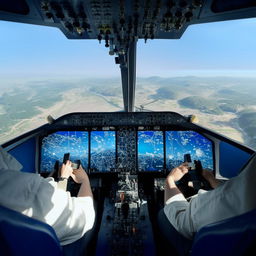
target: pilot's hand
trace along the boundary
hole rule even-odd
[[[215,179],[213,172],[213,171],[205,169],[203,169],[202,172],[202,176],[209,182],[214,179]]]
[[[215,178],[213,171],[207,170],[208,169],[203,169],[202,171],[202,175],[208,182],[212,188],[215,188],[221,184],[221,181]]]
[[[71,172],[71,176],[76,183],[80,184],[84,182],[84,181],[88,181],[89,179],[87,174],[84,169],[83,169],[81,165],[80,165],[79,169],[74,169],[72,173]]]
[[[188,163],[184,162],[186,163],[184,163],[177,167],[171,170],[171,171],[167,177],[167,180],[171,179],[172,180],[175,182],[178,181],[188,172],[189,168]]]
[[[67,178],[68,179],[71,175],[73,171],[72,166],[71,168],[72,162],[68,160],[67,160],[66,164],[63,163],[60,170],[60,177],[65,178]]]

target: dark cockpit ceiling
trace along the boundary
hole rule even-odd
[[[0,19],[3,20],[58,27],[70,39],[98,39],[106,42],[106,47],[110,47],[110,53],[125,50],[126,46],[136,38],[141,39],[173,39],[180,38],[189,25],[207,22],[218,21],[242,18],[247,18],[255,16],[256,4],[254,0],[166,0],[81,0],[72,1],[68,0],[2,0],[0,3]],[[114,46],[113,50],[110,46]]]
[[[120,65],[124,106],[124,110],[130,112],[134,111],[134,104],[136,81],[136,48],[138,39],[142,39],[146,41],[156,39],[179,39],[183,34],[189,25],[210,22],[255,17],[256,13],[256,3],[252,0],[140,0],[60,0],[2,0],[0,3],[0,20],[10,21],[49,26],[58,28],[65,34],[68,39],[96,39],[101,43],[101,47],[106,47],[111,55],[115,55],[115,63]]]

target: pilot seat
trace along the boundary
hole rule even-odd
[[[171,226],[162,209],[159,213],[158,220],[161,236],[167,251],[173,255],[182,255],[201,256],[205,255],[210,256],[222,255],[229,256],[256,255],[256,209],[250,211],[241,215],[226,219],[206,226],[202,228],[197,232],[193,241],[189,240],[182,236]],[[173,237],[177,238],[174,242]],[[172,233],[172,238],[170,234],[170,233]],[[171,246],[175,246],[175,249]]]
[[[61,246],[53,228],[47,224],[37,220],[33,219],[22,214],[2,206],[0,206],[0,255],[10,255],[14,256],[19,255],[25,255],[29,256],[36,255],[40,256],[51,255],[59,256],[63,254]]]
[[[54,230],[51,226],[47,224],[32,218],[26,216],[20,213],[7,208],[0,205],[0,255],[7,256],[24,256],[22,255],[31,256],[35,255],[40,256],[56,256],[81,255],[78,246],[79,240],[69,245],[61,246]],[[91,237],[92,230],[86,233],[85,241],[83,241],[84,247],[88,246]]]
[[[238,255],[236,256],[245,255],[256,255],[256,209],[255,209],[244,214],[211,224],[208,225],[200,229],[195,236],[191,251],[191,256],[205,255],[212,256],[220,255],[231,256]]]

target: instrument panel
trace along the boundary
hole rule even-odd
[[[47,132],[40,140],[40,172],[52,172],[56,167],[56,163],[62,163],[63,155],[70,152],[70,161],[80,160],[83,168],[91,173],[101,173],[124,172],[136,173],[151,172],[163,172],[181,164],[184,160],[184,154],[191,154],[192,161],[200,159],[204,168],[214,169],[213,145],[212,141],[198,132],[188,128],[191,124],[183,117],[170,112],[160,114],[150,113],[95,113],[90,115],[86,113],[72,114],[63,117],[51,124]],[[156,125],[160,115],[165,115],[164,121],[158,122],[163,125]],[[78,116],[81,116],[80,123],[81,125],[77,125]],[[146,125],[142,125],[144,122],[148,121]]]

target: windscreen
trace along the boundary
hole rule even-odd
[[[106,172],[111,171],[111,169],[116,167],[116,135],[115,131],[92,131],[90,135],[91,136],[90,153],[91,151],[90,158],[90,167],[95,171],[102,172]]]
[[[184,162],[184,154],[191,154],[191,160],[200,160],[202,164],[203,168],[207,168],[213,170],[213,149],[212,142],[200,134],[196,132],[192,131],[166,131],[166,167],[170,170],[175,167],[179,166],[180,164]]]
[[[42,140],[41,155],[41,163],[40,168],[41,172],[50,172],[54,170],[54,166],[55,166],[57,160],[62,165],[64,153],[70,153],[70,161],[80,160],[82,165],[84,169],[88,169],[88,132],[82,131],[59,131],[49,135]]]
[[[193,114],[197,116],[200,125],[222,134],[256,149],[256,96],[255,92],[256,76],[256,53],[255,49],[256,41],[254,34],[256,18],[190,25],[179,40],[148,40],[146,45],[143,40],[138,40],[135,103],[135,111],[173,111],[186,116]],[[107,48],[100,46],[97,40],[68,40],[59,29],[49,27],[10,22],[0,21],[0,30],[4,36],[1,37],[0,86],[0,144],[5,142],[46,123],[46,118],[49,114],[56,118],[68,113],[84,111],[93,112],[110,112],[123,110],[122,86],[119,66],[115,64],[114,56],[109,56]]]
[[[163,132],[161,131],[139,131],[138,134],[138,165],[139,171],[159,171],[163,169],[164,167],[164,155],[163,136]]]
[[[115,62],[114,58],[109,56],[106,48],[100,46],[97,40],[68,40],[59,29],[56,28],[26,24],[0,21],[0,29],[3,35],[0,40],[1,44],[0,71],[0,144],[4,143],[22,134],[38,127],[46,123],[48,114],[56,119],[63,115],[74,112],[106,112],[119,111],[123,110],[123,106],[120,71]]]
[[[195,115],[200,125],[256,149],[256,95],[255,91],[256,77],[256,71],[255,50],[256,38],[254,34],[256,18],[190,25],[179,40],[151,40],[145,44],[142,40],[138,42],[137,57],[137,65],[136,94],[135,106],[137,111],[173,111],[186,116]]]

